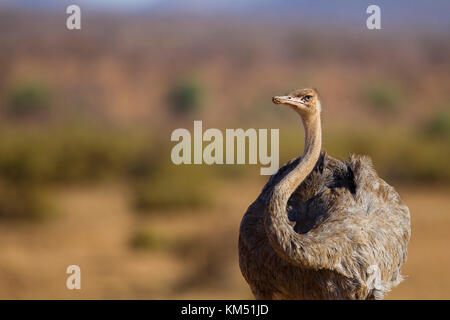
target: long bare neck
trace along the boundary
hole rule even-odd
[[[295,190],[304,180],[313,169],[320,155],[321,147],[321,132],[320,115],[316,114],[308,117],[303,117],[302,120],[305,131],[305,145],[303,154],[297,166],[293,169],[273,188],[264,216],[264,222],[266,233],[271,244],[280,257],[292,263],[302,267],[318,269],[322,266],[321,261],[312,259],[315,257],[314,251],[316,245],[321,246],[320,241],[314,244],[315,239],[307,238],[295,232],[290,224],[287,213],[287,204],[290,197]]]
[[[287,197],[286,202],[295,190],[313,169],[320,155],[321,149],[321,127],[320,114],[316,113],[307,117],[302,117],[302,121],[305,132],[305,142],[304,151],[302,155],[301,160],[298,165],[279,182],[275,188],[275,192],[280,191]]]

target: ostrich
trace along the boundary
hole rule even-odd
[[[302,156],[289,162],[279,169],[267,182],[258,198],[250,205],[241,222],[239,237],[239,264],[242,273],[256,299],[382,299],[385,293],[402,281],[400,270],[407,257],[407,247],[410,237],[410,217],[408,207],[403,204],[397,192],[376,174],[368,157],[351,155],[348,161],[336,159],[321,151],[321,106],[317,92],[313,89],[298,89],[285,96],[273,97],[273,103],[287,106],[300,115],[305,132],[305,144]]]

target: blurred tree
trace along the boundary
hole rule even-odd
[[[174,83],[170,89],[168,95],[168,100],[172,109],[175,114],[183,115],[192,113],[200,108],[203,97],[203,89],[201,85],[196,81],[192,79],[183,79],[185,80],[180,80]]]
[[[450,138],[450,111],[447,109],[441,110],[437,112],[426,122],[425,127],[425,132],[429,135],[433,137],[442,138]]]
[[[11,117],[18,118],[26,118],[47,115],[49,111],[51,103],[51,97],[49,89],[43,84],[36,82],[32,82],[28,83],[24,83],[13,87],[7,95],[6,108],[6,114]]]
[[[382,113],[393,113],[397,111],[402,98],[402,94],[398,88],[392,84],[386,82],[382,82],[369,86],[365,91],[363,96],[365,101],[374,111]]]

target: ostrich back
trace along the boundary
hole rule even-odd
[[[322,261],[321,267],[298,266],[280,257],[272,247],[266,234],[264,223],[264,216],[273,187],[299,163],[300,158],[293,160],[280,168],[278,172],[270,178],[257,199],[250,205],[241,222],[239,240],[239,260],[241,271],[256,298],[269,299],[381,299],[385,293],[402,280],[400,273],[401,265],[405,262],[410,234],[410,222],[409,211],[393,188],[377,176],[368,157],[351,156],[348,162],[329,157],[323,151],[313,170],[290,197],[286,210],[292,228],[298,233],[317,243],[312,253],[312,258]]]

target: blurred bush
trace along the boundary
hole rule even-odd
[[[5,111],[7,115],[13,118],[26,118],[47,116],[50,110],[51,104],[51,94],[49,88],[42,83],[38,82],[29,82],[27,83],[23,83],[12,87],[9,92],[6,93],[7,98]]]
[[[366,104],[376,112],[383,113],[393,113],[398,111],[402,98],[402,94],[399,88],[395,85],[391,83],[387,82],[380,82],[368,86],[363,92],[363,99]]]
[[[29,184],[15,184],[0,182],[0,218],[8,220],[19,221],[17,220],[28,221],[40,221],[49,217],[53,212],[53,208],[48,196],[41,186],[37,186]]]
[[[388,171],[389,176],[395,179],[416,184],[431,183],[444,183],[448,184],[450,181],[450,168],[448,165],[448,160],[450,157],[450,150],[447,139],[447,144],[433,139],[418,136],[406,142],[404,146],[399,147],[396,154],[390,163],[384,164]]]
[[[207,168],[191,165],[184,165],[176,166],[170,163],[161,163],[159,168],[153,171],[152,174],[136,183],[134,190],[134,204],[135,208],[141,211],[147,211],[157,209],[174,209],[197,208],[208,207],[214,203],[214,189],[212,185],[216,177],[212,172],[212,168]]]
[[[125,175],[130,164],[147,141],[144,137],[129,132],[126,136],[119,130],[115,131],[103,129],[79,128],[72,128],[37,130],[4,129],[0,131],[0,177],[13,183],[59,183],[91,181],[97,181],[108,177]]]
[[[51,179],[57,181],[98,181],[113,176],[120,176],[124,174],[132,160],[140,148],[138,138],[129,136],[129,140],[119,134],[119,132],[113,132],[93,130],[89,131],[73,132],[62,138],[55,146],[58,149],[54,151],[54,162]]]
[[[439,111],[434,114],[426,123],[424,129],[425,133],[429,136],[435,138],[446,138],[446,139],[450,138],[450,108],[446,108]]]
[[[200,108],[204,93],[203,87],[200,84],[200,83],[193,79],[182,79],[184,80],[179,80],[174,83],[169,90],[168,95],[168,100],[173,112],[178,115],[183,115],[192,113],[196,111]]]
[[[0,136],[0,174],[1,178],[11,183],[19,183],[23,184],[30,183],[41,182],[48,179],[51,169],[51,161],[52,157],[45,148],[40,148],[41,144],[34,140],[23,140],[17,136]]]
[[[136,249],[152,251],[157,250],[168,250],[173,246],[173,242],[169,239],[165,237],[153,230],[142,230],[137,232],[131,237],[130,244],[132,248]]]
[[[210,204],[208,190],[205,190],[204,186],[210,183],[211,177],[209,168],[204,168],[192,165],[183,165],[177,166],[172,163],[170,157],[170,150],[164,142],[156,140],[151,146],[144,149],[133,158],[128,167],[128,175],[131,181],[133,192],[133,197],[132,202],[134,208],[141,212],[149,212],[154,209],[165,209],[198,208]]]

